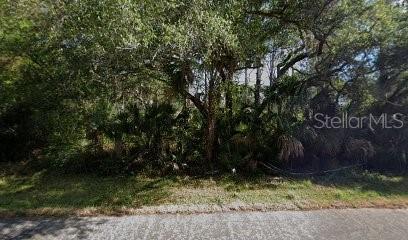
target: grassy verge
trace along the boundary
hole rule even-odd
[[[295,179],[263,176],[254,178],[242,178],[235,176],[228,176],[213,178],[194,179],[186,177],[151,178],[142,176],[126,177],[73,176],[49,174],[45,172],[38,172],[29,176],[0,175],[0,216],[21,215],[85,215],[131,213],[131,209],[142,209],[151,206],[187,206],[191,205],[214,206],[235,206],[239,209],[252,209],[251,206],[258,206],[256,210],[269,209],[304,209],[358,207],[408,207],[408,178],[403,176],[393,177],[364,172],[352,172],[305,179]],[[181,212],[189,212],[187,207]]]

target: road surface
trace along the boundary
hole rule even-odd
[[[96,217],[53,219],[0,219],[0,239],[110,239],[114,240],[145,239],[286,239],[342,239],[346,240],[361,239],[394,239],[399,240],[408,239],[408,210],[366,209],[350,210],[287,211],[265,212],[234,212],[207,214],[177,215],[147,215],[115,217]]]

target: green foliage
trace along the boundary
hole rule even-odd
[[[374,168],[407,170],[407,126],[397,131],[386,129],[314,129],[313,114],[323,113],[335,118],[345,113],[352,115],[408,113],[408,64],[406,6],[400,6],[390,1],[343,0],[339,1],[280,1],[248,0],[208,1],[204,0],[174,1],[87,0],[73,1],[1,0],[0,6],[0,160],[5,161],[48,161],[52,167],[69,172],[96,172],[106,175],[130,174],[149,169],[158,173],[181,172],[200,174],[209,170],[238,168],[248,172],[256,170],[260,161],[268,161],[282,168],[316,170],[363,162]],[[257,73],[256,81],[246,75],[254,69]],[[269,83],[267,87],[264,73],[267,69]]]

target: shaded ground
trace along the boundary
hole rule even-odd
[[[349,240],[360,239],[368,240],[373,239],[396,240],[405,239],[408,234],[408,210],[366,209],[350,210],[291,211],[263,212],[244,212],[184,215],[151,215],[116,217],[69,218],[63,219],[14,219],[0,220],[0,239],[113,239],[117,240],[124,239],[238,239],[327,239]]]
[[[115,214],[153,212],[209,212],[229,210],[267,210],[337,208],[362,207],[376,207],[401,208],[408,207],[408,179],[404,176],[386,176],[378,174],[365,172],[351,172],[304,179],[296,179],[262,176],[250,178],[243,178],[235,176],[228,176],[213,178],[194,179],[187,177],[152,178],[140,176],[126,177],[74,176],[48,174],[42,171],[28,176],[19,176],[3,174],[0,178],[0,216],[27,215],[80,215]],[[138,211],[134,209],[147,209],[142,211]],[[154,206],[169,206],[164,208]]]

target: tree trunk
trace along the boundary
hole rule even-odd
[[[206,157],[209,164],[214,165],[216,157],[215,154],[217,136],[216,135],[216,118],[214,112],[210,111],[207,120],[206,139]]]
[[[231,91],[232,91],[231,87],[232,83],[232,79],[227,79],[227,85],[225,94],[226,106],[228,117],[232,117],[233,109],[232,111],[233,104],[232,95]]]
[[[249,69],[245,68],[245,80],[244,78],[245,82],[245,87],[247,87],[249,82],[248,70]]]
[[[207,162],[211,165],[214,165],[216,157],[215,155],[216,151],[217,132],[216,125],[217,120],[216,115],[216,111],[217,95],[215,87],[215,79],[211,78],[209,80],[208,102],[208,106],[207,123],[205,135],[205,149]]]
[[[114,149],[115,157],[118,158],[122,158],[123,155],[124,143],[122,138],[119,138],[115,139],[114,145]]]
[[[207,72],[204,72],[204,96],[203,100],[204,98],[204,103],[207,103],[208,93],[208,85]]]
[[[249,69],[245,68],[245,77],[244,81],[245,81],[244,97],[245,103],[248,103],[248,96],[249,94],[248,89],[249,79],[248,70]]]
[[[270,69],[269,76],[270,86],[272,86],[275,80],[275,60],[276,52],[275,48],[273,48],[271,53],[270,56]]]
[[[92,148],[92,151],[96,154],[102,153],[103,151],[103,134],[100,130],[96,129],[88,128],[90,129],[87,129],[86,137],[90,140]]]
[[[259,106],[260,102],[260,97],[261,83],[262,71],[262,67],[258,67],[256,73],[255,93],[255,105],[256,107]],[[261,63],[261,60],[258,60],[258,65],[262,64]]]

